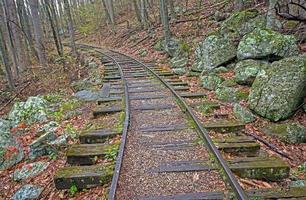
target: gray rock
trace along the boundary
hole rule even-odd
[[[238,84],[245,85],[252,85],[259,71],[267,69],[269,68],[269,64],[267,62],[263,61],[248,59],[249,60],[244,60],[237,63],[235,69],[235,80]]]
[[[10,130],[11,126],[10,122],[6,120],[0,119],[0,170],[4,170],[9,168],[18,163],[24,158],[24,153],[22,149],[20,148],[19,144],[14,137],[10,134]]]
[[[266,22],[264,17],[258,16],[259,12],[255,9],[246,9],[248,10],[239,11],[234,13],[227,19],[221,24],[221,28],[220,33],[221,31],[222,35],[229,39],[233,41],[237,41],[243,37],[246,34],[252,31],[256,28],[264,28]]]
[[[249,123],[255,121],[256,119],[254,114],[248,109],[244,107],[239,104],[236,103],[234,106],[233,110],[235,117],[239,119],[241,121],[245,123]]]
[[[235,45],[231,43],[228,39],[226,39],[219,35],[210,35],[196,48],[195,53],[195,62],[193,66],[196,70],[201,70],[199,71],[207,70],[211,70],[222,65],[235,58],[236,56],[236,51],[237,49]]]
[[[186,73],[186,69],[184,68],[176,68],[172,69],[172,71],[173,73],[181,76],[185,74]]]
[[[93,69],[98,67],[97,63],[93,61],[89,63],[88,66],[88,67]]]
[[[171,38],[168,44],[169,45],[162,45],[164,46],[164,50],[167,52],[170,57],[173,57],[181,52],[180,43],[177,39],[173,38]]]
[[[251,91],[249,97],[249,107],[254,111],[261,116],[273,121],[277,121],[281,120],[286,119],[292,115],[297,107],[299,106],[305,96],[305,85],[306,80],[305,65],[306,59],[302,56],[293,56],[295,57],[286,58],[282,60],[272,63],[271,67],[267,70],[264,70],[259,73],[258,74],[251,88]]]
[[[267,22],[266,27],[277,31],[281,29],[282,28],[282,24],[281,23],[278,19],[278,17],[275,10],[276,3],[280,1],[277,0],[269,0],[269,5],[267,14],[266,19],[268,20],[266,20]]]
[[[256,29],[252,32],[251,32],[243,37],[239,44],[237,54],[238,59],[258,59],[267,58],[271,60],[276,60],[280,58],[292,56],[297,55],[299,51],[298,49],[297,42],[294,36],[284,35],[269,29]]]
[[[178,55],[174,57],[170,60],[171,69],[172,68],[185,68],[187,66],[188,62],[188,55]]]
[[[35,122],[41,122],[47,119],[48,115],[47,114],[49,108],[48,107],[48,102],[44,99],[40,97],[29,97],[27,101],[25,102],[19,102],[15,103],[8,116],[12,126],[14,127],[18,125],[19,123],[24,122],[27,124],[31,124]]]
[[[86,101],[94,101],[98,99],[99,99],[99,94],[98,92],[94,92],[86,90],[81,90],[83,91],[80,91],[74,94],[74,98],[75,97],[81,100]]]
[[[55,146],[59,147],[61,146],[65,146],[67,145],[67,141],[69,137],[69,136],[68,134],[64,134],[64,135],[59,136],[56,140],[49,142],[49,144]]]
[[[238,102],[244,99],[247,99],[248,93],[241,90],[237,88],[229,87],[219,87],[216,91],[216,93],[217,99],[226,102]]]
[[[238,85],[233,79],[225,79],[225,81],[224,81],[218,86],[223,87],[234,87]]]
[[[54,132],[58,129],[59,125],[58,123],[54,121],[51,121],[47,123],[40,128],[38,129],[37,134],[37,135],[41,135],[48,132]]]
[[[46,133],[42,135],[37,139],[32,142],[29,146],[30,149],[29,154],[29,158],[32,160],[37,158],[38,157],[51,154],[53,152],[54,152],[53,148],[47,143],[50,142],[56,139],[56,136],[54,132],[46,132]]]
[[[288,144],[294,144],[305,143],[306,141],[306,128],[303,126],[297,123],[286,123],[284,124],[274,124],[266,126],[262,131],[268,135],[269,135],[278,137],[280,140]]]
[[[43,188],[39,187],[39,186],[27,184],[22,187],[13,195],[12,200],[33,200],[38,199],[40,195],[43,190]]]
[[[229,71],[229,69],[223,66],[219,66],[221,67],[214,68],[212,72],[215,73],[225,73]]]
[[[218,76],[218,75],[211,73],[212,74],[205,75],[201,77],[201,79],[202,87],[209,90],[216,90],[219,86],[224,80],[224,78]]]
[[[36,162],[34,163],[33,163],[25,165],[20,169],[15,170],[14,174],[13,172],[13,177],[14,181],[19,181],[24,180],[28,178],[33,177],[44,171],[48,167],[49,163],[43,162]]]
[[[289,187],[293,188],[298,187],[305,187],[306,185],[306,180],[298,180],[296,181],[292,181],[289,183]]]

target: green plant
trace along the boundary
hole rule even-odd
[[[73,183],[70,188],[69,191],[70,195],[73,196],[78,192],[78,189],[75,183]]]
[[[57,153],[55,152],[51,152],[53,153],[49,154],[49,159],[52,160],[56,160],[57,158]]]
[[[112,145],[110,145],[105,149],[104,153],[104,157],[107,159],[114,161],[116,158],[120,143],[119,142]]]
[[[76,132],[76,130],[73,125],[69,123],[69,124],[66,125],[65,129],[65,133],[70,135],[72,138],[76,138],[77,137]]]

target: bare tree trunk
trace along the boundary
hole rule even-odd
[[[174,1],[176,0],[169,0],[169,6],[171,19],[175,19],[176,17],[174,6]]]
[[[14,48],[13,41],[10,24],[8,20],[6,2],[4,1],[2,2],[0,2],[1,3],[3,18],[4,25],[3,26],[4,33],[3,34],[6,39],[8,44],[9,50],[11,53],[13,64],[12,72],[14,80],[16,77],[17,79],[19,75],[18,71],[18,67],[17,54],[15,49]]]
[[[165,36],[166,46],[168,46],[170,39],[170,33],[169,22],[168,13],[167,4],[167,0],[160,0],[160,14],[161,20],[163,24],[164,36]]]
[[[142,22],[141,17],[140,10],[138,6],[137,0],[133,0],[133,3],[136,15],[138,21],[141,25],[142,27]]]
[[[73,56],[77,56],[77,52],[75,42],[75,36],[73,24],[72,17],[70,10],[69,0],[68,2],[68,0],[64,0],[64,5],[65,11],[67,15],[68,19],[68,28],[69,30],[70,40],[72,51]]]
[[[60,47],[62,46],[59,39],[56,26],[55,25],[54,21],[51,14],[51,6],[49,2],[47,1],[49,0],[45,0],[45,3],[46,11],[50,24],[53,36],[53,37],[56,47],[58,54],[61,57],[63,57],[63,49]]]
[[[7,10],[7,14],[9,25],[11,29],[11,33],[13,40],[13,46],[16,51],[18,70],[18,71],[22,71],[25,70],[25,66],[26,64],[25,62],[27,59],[25,55],[24,46],[22,40],[21,31],[21,27],[20,27],[18,18],[17,13],[16,5],[14,0],[5,0],[6,2]]]
[[[46,58],[44,50],[43,42],[43,38],[41,25],[38,9],[39,3],[38,5],[38,0],[30,0],[29,3],[29,4],[31,11],[33,24],[35,39],[35,45],[39,60],[40,64],[43,66],[47,65],[46,64]]]
[[[5,68],[6,77],[8,82],[9,87],[11,90],[15,90],[14,78],[13,77],[9,62],[7,49],[5,43],[4,36],[1,25],[0,28],[0,56],[2,61]]]

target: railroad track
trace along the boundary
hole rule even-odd
[[[68,163],[75,165],[81,164],[86,166],[69,166],[60,170],[55,177],[55,184],[58,189],[66,189],[75,183],[80,189],[104,184],[112,178],[108,199],[138,199],[142,200],[175,199],[249,199],[255,197],[288,198],[306,198],[306,188],[299,189],[301,193],[297,194],[295,189],[283,191],[260,190],[244,191],[238,182],[237,177],[271,180],[280,180],[289,176],[289,166],[279,159],[275,158],[258,156],[260,145],[252,138],[248,137],[241,133],[245,125],[238,122],[221,121],[205,123],[200,122],[186,100],[193,98],[202,98],[205,94],[195,94],[190,92],[187,84],[179,80],[177,76],[152,64],[143,63],[127,55],[118,52],[85,45],[79,45],[79,49],[88,49],[93,50],[100,56],[105,68],[104,84],[102,90],[105,95],[97,102],[103,106],[93,112],[94,117],[120,112],[125,112],[121,142],[117,156],[114,173],[110,173],[112,169],[95,165],[92,156],[102,156],[105,145],[100,143],[106,141],[102,139],[119,133],[107,130],[99,130],[80,137],[81,144],[68,153]],[[209,130],[222,133],[223,137],[212,139]],[[229,160],[224,158],[222,152],[236,156],[235,159]],[[118,101],[124,102],[124,106],[118,105]],[[73,171],[78,173],[68,173]]]

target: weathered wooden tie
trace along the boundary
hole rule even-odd
[[[58,170],[55,175],[54,178],[55,187],[58,189],[69,189],[73,186],[75,186],[79,189],[86,189],[107,184],[111,181],[113,174],[113,167],[111,166],[103,166],[95,165],[93,166],[77,166],[65,167]]]
[[[93,112],[93,116],[96,117],[103,115],[115,113],[120,112],[122,111],[122,107],[117,105],[113,106],[107,107],[100,107],[96,108]]]
[[[76,165],[91,165],[96,163],[97,158],[98,158],[106,154],[106,150],[108,147],[108,145],[102,144],[75,144],[70,147],[67,152],[67,161],[69,164]]]
[[[118,134],[122,134],[120,132],[113,130],[106,129],[102,129],[100,130],[96,130],[84,132],[80,134],[79,139],[81,144],[90,144],[103,143],[107,141],[107,140],[117,136]]]

